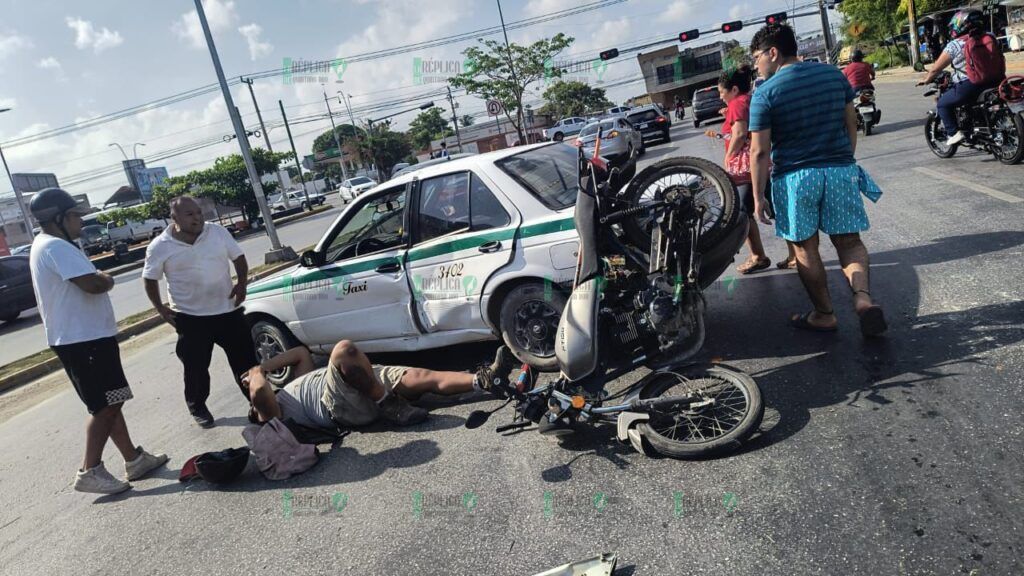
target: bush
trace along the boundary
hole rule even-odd
[[[909,64],[909,57],[904,48],[900,47],[892,47],[887,50],[885,47],[879,47],[864,57],[865,62],[872,64],[877,64],[878,69],[885,69],[891,67],[905,66]]]

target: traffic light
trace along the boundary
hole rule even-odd
[[[743,26],[743,21],[734,21],[722,24],[721,31],[723,33],[727,33],[736,32],[742,30]]]
[[[782,23],[787,20],[787,12],[780,12],[778,13],[772,14],[766,17],[765,20],[766,25],[777,25]]]
[[[618,49],[612,49],[600,52],[600,59],[604,61],[610,60],[616,58],[619,54]]]
[[[697,39],[700,35],[700,32],[697,28],[692,30],[680,33],[678,38],[680,42],[684,42]]]

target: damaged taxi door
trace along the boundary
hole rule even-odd
[[[482,334],[491,332],[481,313],[480,300],[488,279],[493,272],[505,265],[512,259],[516,232],[521,216],[508,199],[494,192],[495,187],[474,171],[462,171],[421,180],[414,185],[412,220],[413,246],[405,257],[415,310],[421,329],[428,333],[451,331],[477,331]]]

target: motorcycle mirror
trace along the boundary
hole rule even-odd
[[[470,413],[465,423],[465,427],[469,429],[475,429],[480,427],[485,424],[491,415],[491,412],[477,410]]]

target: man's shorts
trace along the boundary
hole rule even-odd
[[[861,171],[857,165],[818,168],[807,168],[791,172],[773,180],[772,187],[773,202],[776,214],[776,235],[789,241],[796,242],[808,239],[819,230],[829,235],[859,233],[870,228],[861,193]]]
[[[333,420],[343,426],[363,426],[374,422],[379,416],[379,408],[376,402],[361,393],[345,381],[343,375],[333,363],[329,363],[327,368],[326,383],[321,401],[328,409]],[[399,383],[409,368],[402,366],[390,366],[372,365],[373,373],[377,380],[382,383],[386,390],[392,392]]]
[[[747,216],[751,218],[756,218],[754,196],[752,192],[752,184],[747,183],[737,185],[737,191],[741,201],[743,209]],[[770,178],[765,185],[765,199],[768,206],[770,216],[774,219],[773,199],[771,190],[773,189]]]
[[[73,386],[90,414],[95,414],[104,408],[127,401],[133,396],[121,364],[118,342],[114,336],[101,339],[65,345],[52,346],[53,350],[61,362]]]

